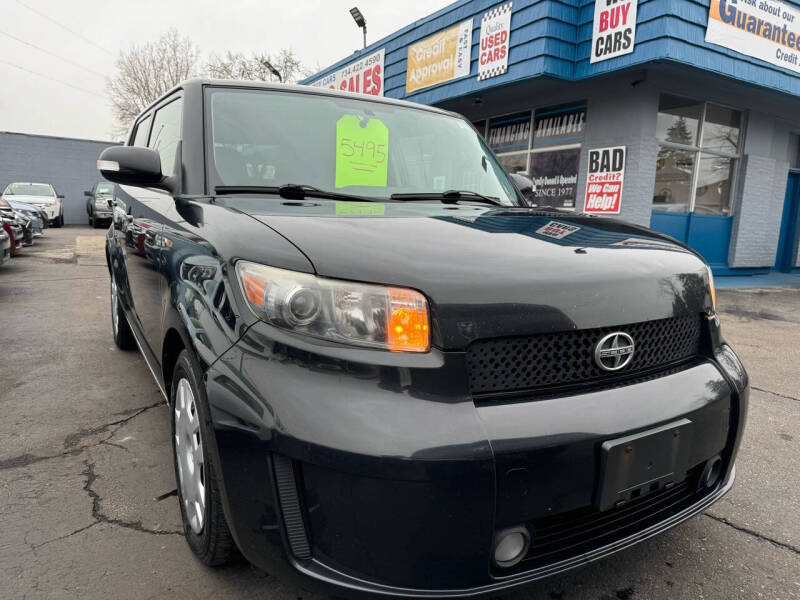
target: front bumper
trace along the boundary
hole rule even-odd
[[[700,512],[725,494],[733,484],[735,456],[745,417],[748,393],[746,374],[733,353],[693,364],[675,373],[621,387],[559,397],[503,403],[474,403],[466,385],[464,353],[433,353],[423,357],[387,356],[379,366],[358,360],[369,353],[335,357],[335,350],[316,354],[258,323],[207,371],[207,390],[216,436],[215,455],[219,461],[226,515],[240,550],[253,563],[274,574],[299,573],[337,589],[401,597],[457,597],[492,594],[596,560],[652,536]],[[496,530],[519,524],[531,526],[551,516],[586,510],[592,505],[598,478],[599,449],[603,442],[672,422],[681,417],[690,420],[698,431],[691,449],[692,468],[720,453],[725,471],[716,487],[687,498],[673,511],[579,549],[554,554],[552,561],[528,559],[506,572],[491,566],[492,541]]]

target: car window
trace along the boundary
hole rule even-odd
[[[94,194],[99,195],[104,194],[109,195],[113,193],[113,185],[106,183],[99,183]]]
[[[149,129],[152,118],[153,116],[149,115],[138,124],[133,141],[132,145],[138,147],[146,147]]]
[[[4,192],[5,195],[47,196],[51,197],[56,195],[54,190],[50,184],[32,183],[13,183],[8,186]]]
[[[174,173],[175,158],[178,144],[181,136],[181,117],[182,99],[179,98],[156,111],[153,123],[153,127],[148,146],[160,154],[162,175],[169,176]]]
[[[496,198],[508,206],[517,204],[514,188],[479,134],[462,118],[415,108],[352,98],[283,92],[215,89],[210,91],[210,158],[213,162],[210,172],[214,185],[241,186],[278,186],[289,183],[301,183],[327,190],[371,197],[389,198],[396,193],[433,193],[454,190],[468,191]]]

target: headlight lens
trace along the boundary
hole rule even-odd
[[[714,279],[712,271],[710,267],[706,265],[708,275],[709,291],[711,299],[712,307],[713,312],[716,313],[716,297]]]
[[[246,261],[236,263],[236,272],[243,292],[251,308],[259,318],[277,327],[337,342],[401,352],[427,352],[430,348],[429,312],[426,298],[415,290],[327,279],[307,274],[270,267]]]

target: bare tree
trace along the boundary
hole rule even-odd
[[[117,60],[117,74],[108,82],[113,113],[116,121],[114,133],[120,135],[126,132],[137,115],[153,101],[180,82],[197,74],[197,66],[199,55],[198,47],[189,39],[181,36],[177,29],[171,29],[154,42],[132,46],[127,52],[121,52]]]
[[[282,82],[292,83],[309,74],[292,50],[284,48],[275,55],[270,55],[266,53],[252,53],[248,56],[243,53],[236,53],[228,51],[224,56],[212,55],[206,66],[206,70],[210,77],[224,79],[234,79],[272,81],[277,79],[267,65],[271,64],[280,73]]]

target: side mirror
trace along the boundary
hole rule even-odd
[[[535,185],[532,179],[523,173],[511,173],[511,179],[525,198],[527,200],[529,196],[534,192]]]
[[[98,168],[105,179],[115,183],[141,187],[154,187],[171,191],[172,187],[170,179],[163,176],[161,169],[161,162],[159,154],[150,148],[123,146],[116,146],[107,149],[102,152],[97,163]]]
[[[92,197],[93,195],[92,191],[91,190],[87,190],[83,192],[83,195],[87,197]]]

